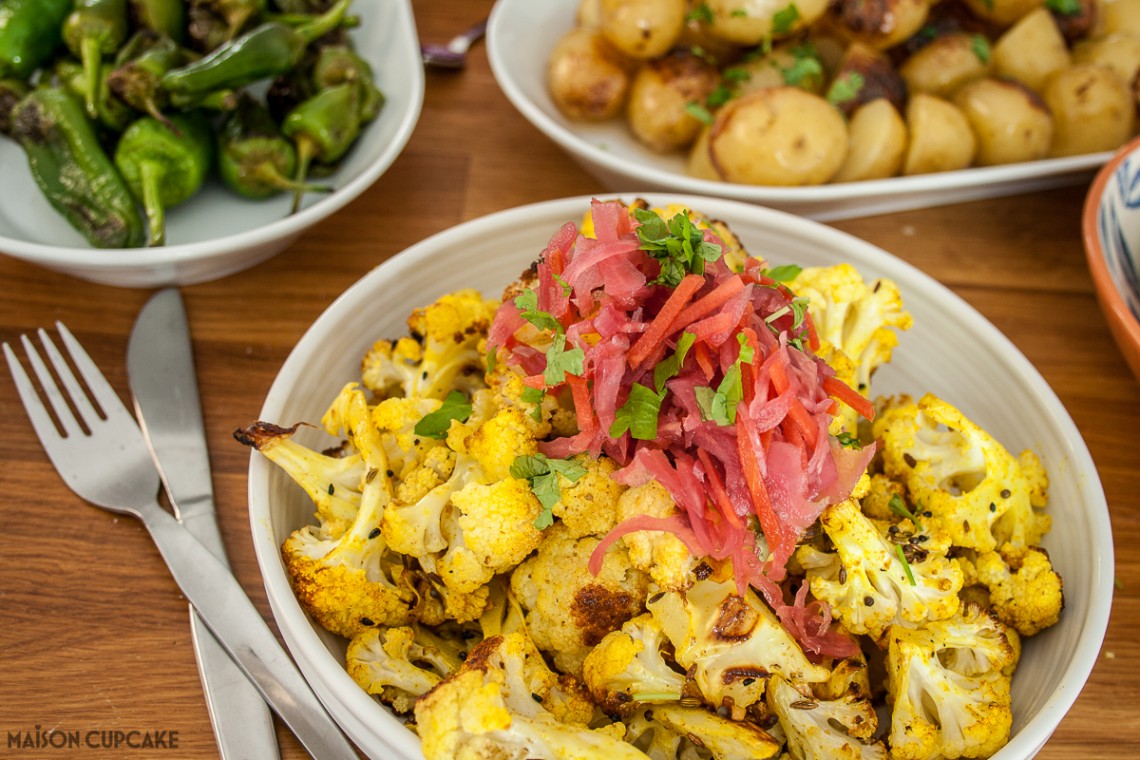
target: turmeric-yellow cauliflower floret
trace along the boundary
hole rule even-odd
[[[502,408],[464,439],[462,448],[479,463],[490,481],[507,479],[511,477],[510,468],[518,456],[536,454],[538,450],[536,440],[521,411],[514,408]]]
[[[1017,460],[997,441],[954,407],[931,394],[927,394],[916,403],[904,396],[883,401],[872,428],[873,433],[881,442],[884,474],[905,484],[911,501],[924,513],[929,511],[951,537],[953,545],[980,551],[992,551],[1000,543],[1015,535],[1020,543],[1042,536],[1049,528],[1049,518],[1036,512],[1030,495],[1041,491],[1040,478],[1035,472],[1032,486]],[[1009,512],[1011,522],[1002,520]]]
[[[469,592],[486,583],[496,574],[511,569],[537,548],[542,540],[542,532],[533,524],[543,509],[525,481],[509,477],[487,485],[472,481],[451,496],[451,504],[459,514],[455,518],[458,530],[448,537],[448,549],[439,562],[438,571],[445,584],[456,591]]]
[[[679,538],[668,532],[646,530],[627,533],[621,538],[629,552],[629,559],[632,566],[648,574],[654,583],[662,589],[684,589],[694,581],[692,572],[699,562]],[[639,515],[648,515],[652,517],[667,517],[677,512],[675,501],[665,488],[655,480],[642,485],[633,487],[623,492],[618,501],[618,524]]]
[[[1023,636],[1030,636],[1058,622],[1063,605],[1063,585],[1061,577],[1055,572],[1048,556],[1043,549],[1028,547],[1018,548],[1008,544],[995,551],[979,554],[974,562],[976,580],[988,589],[990,606],[1001,621],[1014,628]]]
[[[585,454],[572,458],[587,471],[574,482],[558,474],[560,490],[559,499],[552,507],[553,515],[561,520],[567,532],[574,537],[591,535],[603,536],[616,526],[618,519],[618,502],[625,488],[611,477],[617,469],[616,463],[608,457],[593,458]]]
[[[627,620],[643,611],[648,588],[648,576],[630,566],[626,549],[617,542],[609,546],[596,576],[589,571],[587,564],[600,539],[592,536],[576,537],[561,523],[547,529],[539,550],[515,569],[511,576],[511,589],[526,613],[527,627],[538,647],[551,655],[556,665],[565,672],[580,674],[583,657],[607,634],[619,628]]]

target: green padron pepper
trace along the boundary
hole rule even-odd
[[[223,45],[201,59],[165,74],[162,81],[163,85],[172,95],[197,96],[220,90],[233,89],[289,71],[299,63],[312,42],[339,26],[343,21],[351,0],[341,0],[327,12],[304,25],[294,26],[277,22],[267,22]]]
[[[313,67],[313,82],[316,90],[323,90],[340,84],[354,82],[360,86],[360,104],[361,120],[366,123],[376,118],[384,104],[386,98],[376,85],[372,69],[368,62],[346,45],[330,45],[320,49]]]
[[[134,113],[128,105],[111,94],[105,70],[101,69],[101,81],[97,83],[95,90],[96,123],[115,133],[121,132],[134,117]],[[69,58],[61,58],[55,63],[54,72],[58,84],[81,99],[86,98],[89,88],[86,72],[80,64]]]
[[[165,239],[165,209],[187,201],[200,190],[213,163],[214,135],[208,120],[201,112],[193,111],[170,116],[173,130],[163,122],[148,116],[140,117],[125,130],[118,143],[113,160],[133,194],[144,205],[150,232],[148,242],[150,246],[164,245]]]
[[[49,60],[62,41],[62,24],[72,9],[72,0],[6,0],[0,4],[0,78],[27,80],[37,68]]]
[[[92,124],[87,118],[79,99],[60,88],[41,87],[32,91],[16,105],[11,114],[12,135],[24,148],[33,177],[49,202],[95,247],[106,248],[140,247],[145,240],[145,223],[126,184],[101,146]]]
[[[132,14],[140,27],[179,44],[184,43],[186,30],[186,12],[185,3],[180,0],[130,0]]]
[[[219,172],[225,184],[239,195],[255,199],[264,199],[285,191],[327,192],[332,190],[331,186],[300,184],[292,178],[297,166],[296,151],[292,143],[284,137],[265,105],[250,96],[244,96],[234,111],[227,116],[218,135],[218,162]]]
[[[299,184],[305,181],[312,161],[330,164],[340,160],[359,136],[362,123],[360,115],[360,88],[357,82],[349,82],[324,89],[300,104],[287,115],[282,125],[282,133],[292,140],[297,150],[298,159],[295,177]],[[303,191],[295,188],[292,212],[296,212],[300,207]]]
[[[163,111],[169,104],[169,97],[161,83],[162,76],[167,72],[187,62],[187,53],[168,37],[157,37],[139,54],[116,67],[107,77],[109,88],[116,97],[134,109],[147,114],[164,123],[170,124]]]
[[[74,8],[65,21],[63,28],[63,38],[69,50],[82,62],[87,84],[87,91],[84,99],[88,115],[93,119],[99,119],[97,103],[98,85],[102,78],[102,63],[104,56],[114,55],[127,39],[129,32],[127,0],[75,0]]]
[[[29,86],[23,81],[14,79],[0,79],[0,134],[11,134],[11,113],[16,104],[29,92]]]

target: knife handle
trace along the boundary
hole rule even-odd
[[[278,715],[293,732],[307,751],[315,758],[357,760],[359,756],[344,736],[230,571],[199,541],[155,502],[138,511],[179,587],[218,640]]]

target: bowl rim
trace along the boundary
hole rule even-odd
[[[425,77],[422,67],[413,67],[413,71],[401,73],[410,79],[410,106],[395,124],[392,138],[361,172],[342,185],[295,213],[256,228],[206,240],[156,247],[98,249],[90,246],[56,246],[0,235],[0,253],[48,267],[84,267],[108,273],[121,268],[144,267],[154,269],[192,262],[207,262],[240,250],[254,249],[277,241],[294,239],[304,231],[355,200],[374,183],[396,160],[410,139],[422,111],[425,89]],[[393,19],[402,28],[397,32],[413,40],[418,39],[410,0],[397,0],[394,4],[396,14]]]
[[[550,139],[572,155],[628,177],[635,177],[637,183],[672,189],[668,192],[706,195],[748,202],[812,202],[833,203],[853,200],[855,196],[941,192],[980,188],[990,184],[1025,181],[1094,171],[1112,157],[1113,150],[1074,156],[1051,157],[1025,162],[993,166],[975,166],[960,170],[807,186],[752,185],[709,180],[669,171],[628,159],[622,153],[600,149],[575,131],[561,124],[537,103],[526,95],[512,69],[504,59],[505,51],[498,41],[513,17],[512,4],[530,3],[535,0],[498,0],[490,13],[487,32],[488,59],[494,76],[504,93],[517,110]]]
[[[1108,321],[1115,324],[1122,340],[1126,337],[1132,345],[1120,348],[1140,378],[1140,322],[1130,309],[1108,269],[1103,243],[1100,236],[1100,214],[1107,186],[1122,163],[1132,155],[1140,153],[1140,135],[1122,146],[1096,174],[1086,195],[1082,215],[1082,233],[1086,259],[1096,290],[1097,297]]]
[[[729,218],[733,213],[761,219],[766,226],[776,225],[788,233],[823,242],[835,241],[861,252],[887,256],[900,283],[919,283],[961,309],[963,319],[973,329],[982,330],[1004,350],[1054,422],[1062,429],[1070,469],[1090,503],[1090,527],[1094,535],[1108,537],[1108,543],[1091,554],[1087,585],[1093,590],[1086,615],[1080,622],[1070,657],[1054,691],[1043,701],[1038,710],[995,756],[994,760],[1018,760],[1031,757],[1043,746],[1077,699],[1096,664],[1107,628],[1113,599],[1114,551],[1108,506],[1095,464],[1075,422],[1040,372],[1000,330],[952,290],[914,266],[879,247],[850,234],[800,216],[731,199],[709,198],[674,192],[648,191],[628,195],[646,198],[653,204],[672,203],[700,207],[718,218]],[[342,664],[332,656],[290,588],[272,526],[267,481],[274,467],[264,458],[251,451],[248,473],[248,500],[255,553],[273,614],[292,652],[302,652],[325,679],[317,691],[350,689],[331,700],[343,710],[382,708],[350,679]],[[316,347],[345,310],[352,310],[369,299],[373,283],[419,266],[425,256],[444,245],[458,245],[504,223],[526,223],[527,218],[560,209],[565,220],[574,218],[595,196],[588,195],[547,200],[513,207],[465,221],[424,238],[371,270],[341,293],[307,329],[288,356],[268,392],[259,419],[274,419],[304,363],[298,357]],[[385,749],[400,752],[419,745],[411,733]],[[361,717],[355,713],[343,722],[358,725]]]

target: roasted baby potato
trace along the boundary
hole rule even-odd
[[[880,50],[886,50],[899,44],[916,34],[924,25],[928,17],[931,3],[926,0],[835,0],[829,12],[832,23],[846,39]]]
[[[964,0],[965,4],[975,16],[992,24],[999,27],[1007,27],[1013,24],[1030,12],[1045,6],[1045,0]]]
[[[939,97],[924,93],[917,93],[910,98],[906,110],[905,118],[909,139],[902,169],[904,175],[910,175],[955,170],[969,167],[973,161],[977,146],[977,140],[964,113],[952,103]]]
[[[848,123],[848,148],[846,160],[832,181],[838,182],[885,178],[895,176],[900,172],[907,146],[907,129],[901,114],[891,102],[882,97],[861,106],[855,111]]]
[[[983,166],[1005,164],[1041,159],[1047,156],[1052,142],[1054,129],[1052,115],[1039,96],[1025,86],[1014,81],[987,78],[974,81],[963,86],[954,94],[953,101],[964,113],[977,138],[976,164]]]
[[[726,181],[748,184],[790,186],[820,184],[829,181],[841,167],[847,152],[847,126],[840,113],[823,98],[798,88],[786,86],[759,91],[731,101],[718,112],[708,138],[708,155],[718,174]]]
[[[638,140],[657,152],[670,152],[689,147],[703,125],[690,111],[689,104],[704,103],[720,81],[719,71],[711,64],[687,51],[677,51],[669,55],[643,64],[634,77],[629,94],[626,113],[630,128]]]
[[[861,42],[852,42],[847,48],[835,71],[826,97],[849,118],[859,106],[880,98],[885,98],[901,110],[906,100],[906,84],[886,54]]]
[[[906,83],[909,92],[924,92],[943,97],[948,96],[966,82],[987,76],[991,68],[992,57],[989,43],[984,35],[956,32],[937,37],[908,58],[899,67],[899,73]]]
[[[607,120],[619,114],[624,106],[630,83],[628,65],[595,29],[578,26],[562,38],[551,52],[547,69],[547,86],[552,99],[561,112],[570,118],[593,121]]]
[[[1083,62],[1056,73],[1047,82],[1042,97],[1054,116],[1054,137],[1050,154],[1054,156],[1077,155],[1115,149],[1124,143],[1132,133],[1135,111],[1131,87],[1117,72],[1107,66]]]
[[[708,28],[713,35],[737,45],[754,46],[767,41],[784,39],[816,22],[827,10],[827,0],[725,0],[706,0],[702,5],[708,17]]]
[[[1049,76],[1069,66],[1071,62],[1069,50],[1051,13],[1042,6],[1028,14],[998,38],[992,48],[993,72],[997,75],[1016,79],[1037,92],[1041,92]]]
[[[643,60],[663,55],[675,45],[685,24],[685,0],[600,0],[598,22],[598,27],[607,40],[622,54],[634,59]]]

